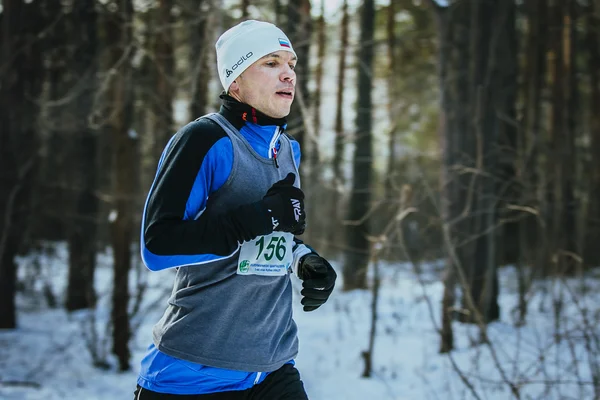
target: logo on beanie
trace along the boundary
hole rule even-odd
[[[289,48],[291,47],[288,40],[282,38],[278,38],[279,42],[279,44],[283,47]]]
[[[243,56],[231,67],[231,70],[236,70],[238,66],[240,66],[247,60],[253,56],[253,52],[250,52]],[[227,73],[226,77],[228,77],[234,72],[228,73],[231,71],[226,70]]]
[[[232,73],[233,75],[233,71],[232,71],[228,69],[226,69],[226,75],[227,79]]]

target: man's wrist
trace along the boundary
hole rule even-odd
[[[305,245],[301,244],[296,247],[293,252],[294,258],[292,269],[293,272],[297,277],[302,279],[301,275],[299,270],[305,258],[310,254],[316,254],[312,249]]]

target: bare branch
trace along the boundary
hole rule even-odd
[[[0,385],[2,386],[11,387],[26,387],[38,389],[41,388],[41,384],[37,383],[39,382],[27,381],[10,380],[6,381],[0,381]]]

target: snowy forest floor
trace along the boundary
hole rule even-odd
[[[439,336],[435,327],[439,325],[442,290],[440,265],[431,264],[423,267],[423,287],[409,264],[383,264],[381,268],[382,282],[371,378],[360,378],[365,364],[361,353],[367,349],[370,326],[371,293],[367,291],[342,292],[340,283],[326,305],[311,313],[302,312],[299,300],[299,282],[293,277],[295,289],[294,315],[299,328],[300,350],[297,365],[311,400],[457,399],[506,399],[517,398],[511,391],[510,382],[522,399],[595,399],[593,380],[600,372],[600,344],[598,340],[599,295],[595,270],[584,279],[550,280],[536,283],[530,293],[527,323],[519,328],[515,326],[517,299],[517,280],[514,268],[503,268],[500,273],[501,287],[501,320],[489,325],[490,346],[478,345],[479,333],[477,326],[454,323],[455,350],[451,355],[439,354]],[[19,279],[26,284],[18,298],[18,329],[0,332],[0,399],[132,399],[140,360],[151,339],[152,326],[162,313],[171,288],[171,271],[151,273],[140,268],[132,272],[132,290],[136,291],[136,281],[140,278],[149,284],[139,312],[132,320],[134,336],[131,341],[132,371],[124,373],[117,372],[110,351],[110,336],[106,326],[110,316],[111,259],[109,252],[99,254],[96,284],[99,295],[98,307],[93,314],[88,312],[68,314],[61,308],[49,308],[43,296],[43,282],[47,282],[55,294],[64,293],[67,277],[67,249],[62,243],[51,251],[36,252],[19,259]],[[105,369],[94,367],[91,348],[99,361],[107,361]]]

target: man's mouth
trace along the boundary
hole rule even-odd
[[[284,90],[282,91],[275,92],[280,96],[289,99],[293,99],[293,91],[289,91]]]

